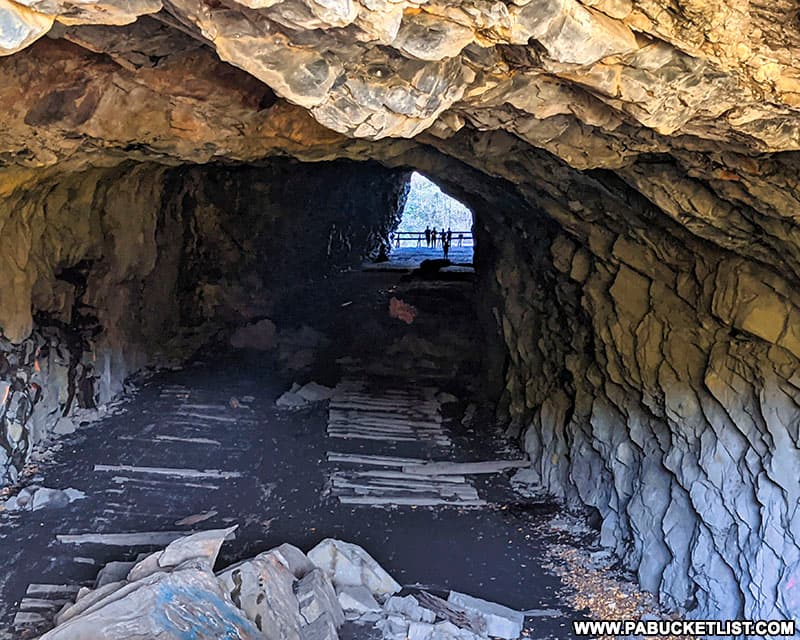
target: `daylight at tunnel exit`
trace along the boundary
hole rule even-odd
[[[789,0],[0,0],[0,640],[565,640],[573,638],[800,638],[800,8]]]

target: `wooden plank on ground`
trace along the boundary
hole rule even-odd
[[[60,543],[80,545],[85,544],[93,544],[122,547],[135,546],[164,546],[178,539],[197,532],[193,531],[153,531],[151,532],[98,533],[66,534],[57,534],[56,538]],[[230,533],[226,540],[235,539],[235,533]]]
[[[367,466],[378,466],[385,467],[400,468],[406,465],[413,465],[426,462],[425,460],[409,458],[375,455],[373,456],[361,454],[356,454],[332,452],[328,451],[326,455],[328,461],[362,465]]]
[[[161,475],[165,476],[198,479],[223,479],[240,478],[242,473],[216,470],[202,470],[182,468],[143,467],[127,465],[112,465],[98,464],[94,466],[94,471],[99,472],[114,472],[137,473],[147,475]]]
[[[475,507],[486,506],[486,502],[482,500],[448,500],[441,498],[411,497],[390,497],[368,496],[337,496],[339,500],[342,504],[373,506],[442,506],[465,507]]]
[[[530,466],[530,460],[509,460],[468,462],[464,463],[454,462],[431,462],[418,465],[406,465],[402,467],[403,472],[411,474],[438,475],[469,475],[498,473],[509,469],[522,468]]]

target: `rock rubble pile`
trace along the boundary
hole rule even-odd
[[[74,488],[60,489],[54,489],[35,485],[31,485],[22,489],[19,493],[0,504],[3,510],[9,512],[26,510],[35,511],[45,508],[53,508],[64,507],[71,503],[86,497],[84,493]]]
[[[385,640],[478,640],[488,638],[514,639],[520,636],[524,621],[523,613],[452,591],[447,601],[425,592],[400,596],[402,588],[362,547],[339,540],[325,539],[307,553],[287,543],[214,573],[214,568],[221,545],[235,531],[235,527],[194,533],[170,543],[164,550],[144,556],[134,563],[113,562],[101,570],[93,589],[85,588],[55,616],[55,626],[39,640],[131,640],[144,637],[165,640],[219,640],[223,638],[242,640],[338,640],[338,631],[345,623],[379,630]]]

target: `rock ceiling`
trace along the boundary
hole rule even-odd
[[[800,275],[796,151],[800,146],[800,20],[791,0],[687,0],[518,0],[514,2],[371,0],[109,0],[69,2],[65,0],[0,1],[0,77],[2,194],[34,178],[45,168],[59,171],[135,158],[165,162],[254,161],[281,153],[312,161],[331,157],[377,158],[389,164],[407,163],[414,150],[435,148],[483,171],[518,183],[536,181],[543,149],[577,170],[608,169],[702,238]]]
[[[0,64],[5,122],[5,155],[45,165],[82,147],[144,145],[179,158],[257,156],[274,145],[288,107],[280,103],[276,114],[262,112],[275,98],[306,109],[323,127],[355,139],[411,138],[425,132],[444,139],[465,126],[480,130],[505,130],[579,168],[626,166],[643,153],[727,149],[742,153],[796,150],[800,144],[800,74],[796,45],[800,35],[798,12],[792,1],[745,0],[670,2],[663,0],[518,0],[514,2],[413,2],[406,0],[112,0],[68,2],[63,0],[0,0],[0,53],[15,54]],[[58,41],[32,44],[45,35]],[[247,73],[237,73],[217,58]]]

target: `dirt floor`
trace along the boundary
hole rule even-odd
[[[239,524],[236,539],[224,546],[219,567],[288,541],[306,550],[328,536],[355,542],[368,550],[401,584],[443,592],[453,588],[521,610],[545,610],[529,620],[526,634],[538,638],[572,638],[570,620],[580,616],[559,593],[565,588],[552,567],[546,523],[559,511],[556,504],[514,495],[508,480],[510,472],[476,479],[475,486],[489,505],[477,508],[450,507],[382,508],[342,505],[330,491],[330,477],[337,465],[326,460],[329,451],[468,461],[521,456],[501,434],[486,407],[478,407],[475,420],[463,425],[461,416],[478,393],[481,337],[473,318],[472,286],[468,269],[455,270],[440,280],[409,279],[405,270],[352,271],[319,284],[313,291],[298,291],[293,305],[274,318],[279,327],[311,324],[331,339],[309,372],[293,375],[281,368],[274,353],[211,348],[181,370],[157,373],[140,382],[122,411],[59,441],[52,458],[31,481],[54,488],[75,487],[88,496],[64,508],[0,514],[0,629],[11,629],[18,613],[14,639],[34,635],[79,585],[91,585],[99,568],[110,560],[130,560],[160,544],[97,543],[62,537],[92,533],[177,532]],[[294,381],[334,385],[343,377],[342,356],[375,384],[412,387],[424,384],[452,393],[459,401],[445,406],[444,424],[451,446],[421,450],[421,443],[339,440],[326,436],[328,413],[324,404],[297,411],[278,410],[274,401]],[[414,307],[418,316],[410,325],[389,315],[389,302],[394,297]],[[203,470],[195,479],[128,470],[140,467]],[[420,343],[441,347],[436,353],[418,353]],[[366,631],[350,629],[345,637],[368,637]],[[578,548],[588,549],[586,541],[574,540]]]

